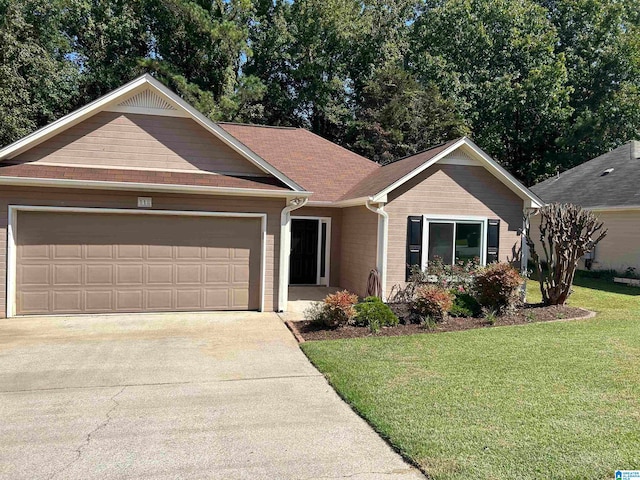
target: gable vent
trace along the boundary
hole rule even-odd
[[[175,107],[153,92],[149,90],[145,90],[133,96],[118,104],[119,107],[128,107],[163,110],[176,110]]]
[[[116,104],[105,109],[105,110],[115,112],[154,115],[180,117],[188,117],[187,113],[178,109],[170,102],[150,89],[146,89]]]

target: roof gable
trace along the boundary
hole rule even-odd
[[[467,137],[463,137],[445,143],[419,153],[391,163],[382,167],[377,171],[372,173],[352,188],[341,200],[345,203],[357,198],[368,197],[374,202],[385,202],[388,194],[436,163],[445,163],[480,166],[487,170],[521,198],[530,201],[533,207],[541,206],[542,202],[538,197],[518,181]]]
[[[202,127],[263,171],[273,176],[293,190],[304,192],[304,189],[293,180],[258,155],[203,115],[158,81],[149,75],[145,74],[79,109],[0,150],[0,161],[10,159],[51,138],[61,132],[81,122],[102,111],[108,111],[184,117],[191,118]]]
[[[546,202],[571,203],[590,208],[619,208],[640,206],[640,191],[637,187],[640,183],[640,141],[631,141],[619,147],[540,183],[530,188]]]
[[[209,173],[228,175],[266,177],[278,181],[274,177],[264,172],[237,152],[230,148],[191,119],[176,117],[102,111],[65,130],[9,160],[4,163],[29,163],[33,165],[43,165],[90,168],[144,170],[172,172]]]

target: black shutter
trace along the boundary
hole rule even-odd
[[[487,264],[499,261],[499,253],[500,220],[495,219],[493,220],[489,219],[488,222],[487,243],[486,260]]]
[[[422,260],[422,240],[423,216],[408,216],[407,233],[406,268],[405,280],[408,281],[411,273],[411,267],[415,265],[421,266]]]

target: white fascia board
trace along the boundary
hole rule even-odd
[[[190,105],[168,88],[149,74],[145,74],[75,111],[0,150],[0,161],[13,157],[35,146],[62,131],[109,107],[123,97],[132,95],[146,88],[150,87],[176,107],[179,111],[186,112],[194,121],[259,168],[277,178],[294,191],[305,191],[302,187],[271,165]]]
[[[60,132],[82,121],[100,111],[118,98],[130,94],[140,87],[148,83],[147,75],[137,78],[113,91],[82,107],[22,138],[0,150],[0,161],[17,155],[42,142]]]
[[[162,184],[86,180],[35,178],[24,177],[0,177],[0,185],[48,187],[83,189],[112,190],[125,191],[143,191],[214,195],[244,196],[255,197],[298,198],[306,198],[313,192],[298,192],[283,190],[259,189],[250,189],[230,187],[221,187],[194,185]]]

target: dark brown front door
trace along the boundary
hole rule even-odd
[[[297,219],[293,219],[291,229],[290,281],[290,284],[317,284],[318,249],[318,220]]]

